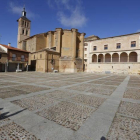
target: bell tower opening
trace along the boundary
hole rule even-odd
[[[25,47],[26,42],[25,44],[26,40],[24,40],[30,37],[30,34],[31,22],[26,16],[26,11],[24,6],[22,13],[22,16],[17,20],[18,24],[18,32],[17,43],[17,47],[20,49],[26,50],[26,45]]]

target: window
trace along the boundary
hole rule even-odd
[[[42,54],[40,54],[40,58],[42,58]]]
[[[0,53],[0,60],[2,56]]]
[[[26,23],[25,21],[25,28],[27,24]]]
[[[23,28],[22,33],[24,36],[24,30]]]
[[[24,55],[21,55],[21,61],[24,62],[25,60],[25,59]]]
[[[24,26],[24,21],[22,21],[22,26]]]
[[[88,46],[88,43],[84,43],[84,46]]]
[[[131,47],[136,47],[136,41],[132,41],[131,43]]]
[[[28,35],[28,30],[26,30],[26,35]]]
[[[119,49],[121,48],[121,43],[117,43],[117,44],[116,48]]]
[[[16,61],[16,54],[12,54],[12,61]]]
[[[84,48],[84,51],[87,51],[87,48]]]
[[[83,60],[86,62],[87,62],[87,59]]]
[[[87,57],[87,54],[85,54],[85,57]]]
[[[108,45],[104,45],[104,50],[107,50],[108,49]]]
[[[97,47],[95,46],[93,46],[93,51],[96,51],[97,49]]]

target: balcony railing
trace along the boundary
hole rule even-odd
[[[16,57],[11,57],[8,59],[12,61],[16,61],[27,62],[28,60],[28,58],[24,58]]]
[[[25,58],[21,58],[21,61],[24,62],[25,62]]]
[[[16,57],[12,57],[12,61],[16,61],[18,59]]]

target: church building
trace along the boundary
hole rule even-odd
[[[80,33],[79,34],[78,29],[73,29],[69,30],[60,28],[56,28],[55,31],[50,31],[30,36],[31,25],[31,21],[26,17],[26,14],[25,7],[22,12],[22,17],[21,17],[17,20],[18,24],[18,40],[17,44],[19,49],[25,50],[30,52],[29,57],[29,61],[28,63],[30,70],[34,70],[40,72],[51,72],[55,70],[61,72],[82,72],[84,68],[84,39],[85,33]]]

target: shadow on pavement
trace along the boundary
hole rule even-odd
[[[2,120],[10,117],[18,114],[26,110],[27,109],[23,109],[23,110],[18,111],[12,114],[8,115],[10,112],[7,112],[0,114],[0,120]],[[1,107],[0,110],[2,110]]]

